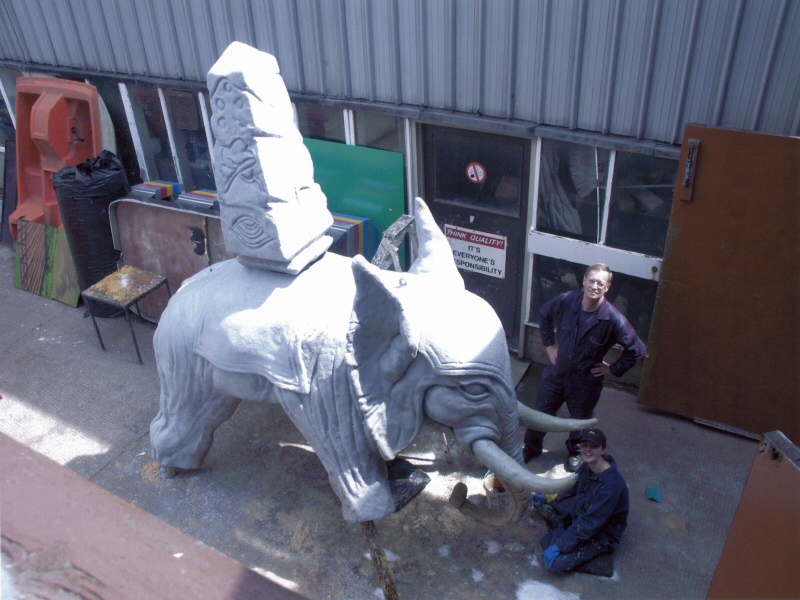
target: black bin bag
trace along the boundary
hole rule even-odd
[[[62,168],[52,178],[67,239],[73,259],[79,286],[82,291],[117,270],[120,253],[114,248],[109,215],[109,205],[114,201],[129,194],[130,187],[122,161],[114,154],[105,150],[96,157],[74,166]],[[117,316],[120,310],[104,305],[95,305],[95,316],[108,317]]]

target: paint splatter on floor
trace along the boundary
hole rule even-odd
[[[491,555],[496,554],[500,552],[502,548],[501,544],[496,541],[487,541],[487,553]]]
[[[534,580],[528,580],[521,583],[517,589],[515,600],[579,600],[580,596],[577,594],[560,590],[554,586]]]

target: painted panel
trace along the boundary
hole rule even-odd
[[[20,219],[17,232],[15,270],[15,287],[22,290],[75,307],[77,306],[80,298],[80,290],[72,257],[64,230],[29,221],[25,219]]]
[[[401,153],[311,139],[304,139],[314,163],[314,178],[328,198],[328,209],[332,212],[368,218],[374,227],[373,241],[378,237],[405,212],[404,173],[403,157]],[[371,260],[376,248],[374,241],[369,247],[366,259]]]

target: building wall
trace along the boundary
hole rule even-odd
[[[800,135],[800,3],[788,0],[263,0],[1,0],[0,5],[0,59],[6,66],[45,65],[139,77],[203,83],[207,70],[230,42],[236,39],[276,55],[290,92],[331,100],[367,101],[401,109],[443,111],[526,124],[678,145],[686,122],[786,135]]]

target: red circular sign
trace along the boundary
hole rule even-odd
[[[479,184],[484,182],[486,178],[487,174],[485,167],[481,164],[477,162],[472,162],[467,165],[466,172],[468,179],[474,183]]]

